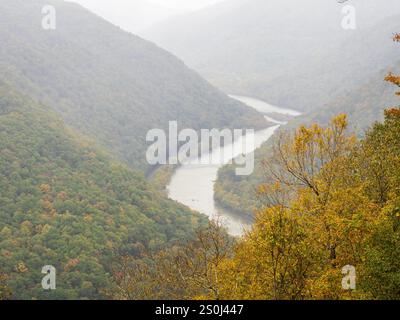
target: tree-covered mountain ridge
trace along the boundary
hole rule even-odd
[[[115,258],[125,254],[133,256],[193,237],[193,230],[204,222],[205,218],[174,202],[166,199],[144,180],[143,175],[116,161],[90,139],[84,137],[65,125],[56,113],[15,90],[0,80],[0,271],[8,275],[7,282],[15,299],[55,299],[104,298],[104,290],[109,289],[110,274]],[[49,292],[41,288],[41,268],[46,265],[53,265],[57,271],[57,290]]]
[[[216,128],[263,128],[267,125],[257,112],[225,95],[184,65],[182,61],[153,44],[134,35],[123,31],[76,4],[59,0],[3,0],[0,4],[0,79],[7,81],[20,91],[49,106],[58,112],[67,124],[84,134],[94,138],[130,166],[143,170],[149,169],[145,159],[146,148],[146,135],[149,130],[156,128],[167,130],[169,121],[177,121],[181,128],[192,128],[196,130]],[[42,15],[41,10],[44,5],[52,5],[56,10],[56,30],[44,30],[41,26]]]

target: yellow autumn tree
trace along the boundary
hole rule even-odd
[[[309,296],[307,279],[311,271],[315,259],[309,250],[309,236],[305,222],[301,216],[282,206],[274,206],[259,213],[253,230],[248,234],[244,238],[236,248],[234,254],[234,258],[225,260],[220,269],[225,285],[220,289],[222,299],[267,300],[300,299],[304,299]]]
[[[257,213],[257,220],[253,229],[236,248],[234,259],[226,260],[221,269],[227,282],[222,297],[230,299],[328,299],[355,298],[355,293],[344,291],[341,285],[342,268],[347,265],[357,266],[361,263],[363,248],[372,223],[377,214],[377,206],[371,203],[363,191],[364,185],[363,179],[357,172],[355,154],[358,144],[354,136],[346,134],[347,120],[346,115],[338,115],[325,129],[315,124],[309,127],[301,126],[294,134],[282,133],[276,143],[272,157],[264,162],[268,178],[268,183],[260,187],[260,191],[268,199],[266,208]]]

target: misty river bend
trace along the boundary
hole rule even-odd
[[[228,159],[224,159],[219,165],[213,164],[204,165],[196,164],[184,164],[179,167],[172,177],[167,189],[169,198],[181,203],[197,211],[206,215],[211,219],[218,218],[231,235],[236,236],[241,236],[246,229],[250,228],[251,222],[249,218],[231,211],[218,207],[214,199],[214,185],[217,178],[218,170],[225,164],[232,160],[232,156]],[[260,147],[264,143],[270,139],[278,128],[287,123],[276,120],[269,116],[272,114],[281,114],[289,116],[298,116],[301,114],[294,110],[277,107],[256,99],[248,97],[231,95],[231,97],[246,104],[251,107],[264,114],[266,120],[275,125],[255,133],[254,142],[254,148],[246,151],[253,152]],[[237,139],[233,144],[224,146],[223,154],[233,155],[235,157],[241,154],[235,154],[232,150],[236,150],[235,146],[242,143],[241,139]],[[221,150],[213,150],[213,152],[221,152]]]

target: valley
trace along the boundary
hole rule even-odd
[[[398,50],[390,39],[398,26],[400,7],[399,2],[390,0],[381,5],[375,0],[356,0],[349,4],[355,7],[357,26],[354,30],[343,29],[340,22],[343,18],[343,5],[336,2],[322,3],[317,0],[304,0],[300,8],[294,10],[292,1],[235,0],[223,3],[180,17],[164,21],[150,28],[144,33],[146,37],[180,57],[213,84],[227,93],[235,92],[241,102],[247,102],[239,97],[249,95],[276,105],[297,110],[302,114],[295,118],[267,116],[281,126],[287,122],[286,128],[293,129],[301,125],[314,123],[327,124],[333,116],[345,112],[349,117],[349,130],[362,137],[366,129],[377,120],[382,120],[385,106],[397,104],[393,88],[382,80],[389,71],[398,67]],[[255,153],[256,164],[254,174],[249,177],[235,177],[235,166],[226,166],[220,169],[216,185],[216,198],[219,205],[252,216],[259,203],[256,196],[256,187],[264,181],[261,161],[270,155],[267,143]]]
[[[400,128],[399,85],[400,1],[354,0],[349,1],[293,0],[178,0],[99,1],[85,0],[0,0],[0,300],[360,300],[399,299],[400,277]],[[171,308],[161,303],[155,314],[190,316],[185,308]]]
[[[218,170],[233,159],[227,158],[218,165],[212,165],[184,164],[177,169],[172,176],[167,189],[169,197],[187,206],[196,211],[207,215],[210,219],[219,221],[222,226],[226,227],[229,233],[234,236],[242,236],[246,230],[250,230],[252,223],[252,217],[236,211],[225,209],[217,205],[214,194],[214,188],[218,175]],[[245,97],[239,97],[231,95],[235,98],[262,113],[266,115],[273,113],[295,116],[300,116],[298,111],[272,106],[262,101],[253,98]],[[256,132],[254,139],[254,150],[247,150],[251,153],[253,153],[272,137],[275,132],[281,125],[275,125],[266,129]],[[233,145],[228,145],[223,148],[229,150],[223,153],[231,155],[230,149],[235,149],[235,145],[241,145],[242,141],[240,139],[235,141]],[[220,153],[219,148],[212,153]],[[270,118],[270,122],[276,121]]]

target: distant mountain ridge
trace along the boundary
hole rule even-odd
[[[356,30],[344,30],[341,25],[344,15],[342,11],[343,5],[336,1],[304,0],[300,1],[284,0],[232,0],[180,18],[171,19],[148,30],[145,36],[178,56],[218,87],[231,94],[245,95],[259,98],[273,104],[296,109],[306,112],[319,109],[334,98],[357,86],[397,59],[397,51],[390,39],[399,23],[400,9],[400,2],[395,0],[380,1],[376,0],[358,0],[348,1],[345,5],[353,5],[356,10]]]
[[[388,70],[395,72],[400,69],[400,60],[372,76],[365,82],[327,103],[321,109],[311,112],[304,117],[295,119],[291,122],[290,127],[293,128],[301,124],[309,124],[316,122],[326,126],[332,117],[341,113],[347,113],[349,120],[349,129],[362,137],[364,133],[374,122],[383,121],[385,109],[398,105],[398,98],[395,94],[396,90],[393,85],[384,81],[385,76],[388,74]]]

